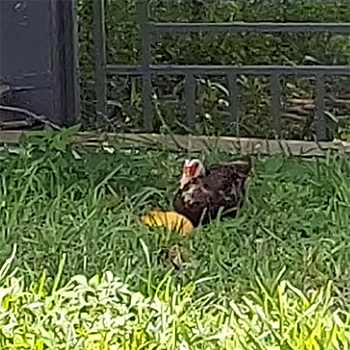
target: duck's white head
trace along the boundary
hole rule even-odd
[[[197,159],[191,159],[193,160],[186,159],[184,163],[183,172],[182,177],[180,181],[180,188],[183,189],[185,185],[191,181],[193,179],[198,177],[199,176],[204,176],[205,174],[205,168],[201,161]]]

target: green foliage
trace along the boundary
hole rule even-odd
[[[311,62],[342,65],[350,63],[350,46],[349,35],[332,35],[328,33],[304,34],[205,34],[200,34],[171,34],[165,35],[153,45],[152,58],[153,63],[259,65],[264,64],[293,65]],[[151,1],[150,10],[152,19],[156,21],[179,22],[275,21],[280,22],[349,22],[350,4],[347,0],[329,1],[220,1],[182,0],[166,1]],[[240,136],[273,137],[270,94],[270,87],[268,79],[261,77],[241,76],[238,81],[240,91],[238,112],[239,120],[238,126],[230,122],[226,79],[222,77],[213,77],[209,80],[203,77],[197,81],[196,126],[190,132],[201,134],[234,134],[239,127]],[[140,53],[140,42],[136,0],[109,0],[106,5],[107,63],[134,64],[139,63]],[[108,88],[108,97],[110,110],[108,130],[117,131],[137,131],[142,129],[141,102],[141,79],[133,77],[110,77]],[[185,108],[183,79],[178,77],[158,77],[153,80],[154,92],[157,97],[154,127],[157,131],[162,130],[164,120],[175,133],[186,133],[190,130],[184,124]],[[91,33],[92,23],[91,3],[87,1],[78,1],[79,27],[81,47],[80,58],[82,71],[84,128],[96,128],[97,122],[91,105],[93,84],[92,41]],[[291,119],[290,115],[283,118],[282,125],[284,138],[307,139],[313,138],[312,113],[304,113]],[[309,78],[299,79],[295,77],[287,77],[283,83],[286,103],[292,98],[309,99],[314,97],[314,81]],[[335,107],[327,106],[327,111],[334,116],[333,121],[328,124],[333,137],[347,139],[349,134],[349,102],[344,105]],[[327,90],[335,96],[349,96],[349,79],[327,78]]]
[[[286,281],[276,280],[272,289],[268,290],[261,284],[259,293],[248,293],[240,304],[231,300],[227,303],[214,301],[212,293],[195,300],[193,293],[197,282],[176,288],[169,277],[163,279],[152,297],[146,297],[140,293],[133,291],[120,279],[107,270],[103,275],[96,275],[89,280],[83,275],[77,275],[71,278],[68,283],[59,288],[45,289],[45,274],[29,289],[23,286],[22,281],[12,273],[7,276],[3,273],[0,276],[0,345],[3,350],[16,349],[114,349],[224,349],[292,349],[327,350],[348,348],[350,341],[350,314],[335,307],[331,294],[331,285],[305,295]],[[8,273],[9,259],[2,270]],[[60,270],[56,280],[60,279]]]
[[[287,266],[286,276],[292,279],[298,288],[305,286],[321,286],[332,278],[339,293],[338,301],[343,303],[349,298],[347,282],[350,278],[348,237],[350,224],[349,210],[350,202],[350,163],[347,157],[330,156],[323,160],[306,160],[284,157],[258,158],[248,185],[248,203],[236,220],[224,220],[203,228],[184,238],[158,229],[151,233],[139,223],[139,215],[148,209],[157,207],[169,209],[177,187],[184,155],[175,155],[162,146],[155,150],[139,149],[124,149],[122,143],[107,151],[87,151],[68,144],[71,130],[49,136],[50,132],[30,138],[19,148],[6,148],[0,152],[0,260],[9,255],[14,243],[18,243],[18,256],[14,263],[27,278],[44,268],[53,276],[58,266],[61,254],[67,254],[67,267],[63,275],[64,281],[76,274],[94,274],[99,271],[112,271],[138,288],[144,288],[143,279],[149,277],[140,238],[144,241],[150,252],[149,257],[152,268],[152,289],[170,268],[161,252],[177,245],[184,251],[184,269],[174,273],[174,279],[180,283],[215,276],[215,281],[209,280],[200,285],[199,294],[214,291],[220,295],[238,295],[251,285],[255,271],[259,270],[273,280],[276,272]],[[230,160],[233,156],[215,148],[202,154],[205,163]]]
[[[219,221],[195,230],[187,238],[161,229],[148,229],[140,223],[139,215],[150,208],[170,208],[185,154],[176,156],[164,147],[127,149],[120,142],[104,150],[86,150],[71,145],[70,140],[76,129],[57,132],[48,131],[35,133],[19,147],[0,148],[0,349],[199,349],[347,349],[350,345],[349,283],[350,277],[350,250],[348,239],[350,232],[350,161],[348,156],[329,155],[324,159],[305,160],[278,156],[268,158],[260,157],[254,160],[254,172],[248,183],[247,203],[236,219]],[[205,163],[231,160],[232,155],[214,147],[203,152],[202,157]],[[176,268],[168,253],[171,249],[178,251],[181,262]]]

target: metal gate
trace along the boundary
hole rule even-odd
[[[97,102],[97,115],[106,114],[106,79],[108,75],[143,75],[143,122],[145,130],[152,132],[152,125],[153,109],[151,96],[152,90],[151,75],[180,75],[186,77],[185,89],[186,93],[187,123],[192,126],[195,122],[195,76],[200,74],[213,75],[223,75],[227,77],[229,91],[230,113],[231,120],[237,124],[237,76],[245,74],[270,77],[272,96],[272,105],[273,127],[276,138],[281,138],[281,90],[279,77],[285,75],[313,75],[316,80],[316,92],[315,105],[316,109],[314,119],[317,141],[327,140],[325,116],[325,96],[324,75],[331,75],[350,76],[350,66],[317,65],[313,66],[306,65],[288,66],[261,65],[248,66],[184,65],[151,65],[151,44],[154,37],[152,34],[174,33],[215,32],[246,33],[250,32],[271,33],[315,33],[326,32],[350,35],[350,23],[246,23],[242,22],[222,23],[153,23],[149,17],[149,0],[139,0],[139,19],[141,26],[142,52],[140,65],[123,65],[107,64],[106,59],[106,43],[104,11],[104,0],[93,0],[95,64],[96,69],[95,82],[95,87]],[[239,136],[238,129],[235,136]]]

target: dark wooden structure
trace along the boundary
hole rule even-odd
[[[79,97],[76,46],[76,38],[74,0],[0,0],[0,130],[13,129],[28,129],[41,127],[46,123],[62,126],[68,126],[76,123],[79,115]]]

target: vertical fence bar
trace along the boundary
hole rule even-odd
[[[234,134],[234,136],[238,137],[239,135],[239,131],[238,110],[238,92],[237,79],[237,75],[235,74],[228,74],[226,77],[229,93],[229,101],[230,107],[229,105],[230,120],[233,126]]]
[[[279,79],[279,75],[277,74],[273,74],[270,78],[271,83],[272,101],[272,110],[273,122],[273,126],[275,133],[275,137],[280,138],[281,138],[281,89]]]
[[[314,120],[316,132],[316,137],[317,141],[325,141],[327,138],[326,131],[325,114],[324,116],[325,106],[325,97],[324,76],[322,75],[317,75],[316,78],[316,88],[315,109]]]
[[[78,37],[77,8],[73,0],[69,5],[68,9],[69,13],[68,17],[71,22],[67,29],[67,24],[65,24],[66,29],[65,34],[71,40],[67,40],[70,46],[66,51],[67,58],[66,59],[67,62],[74,62],[71,65],[70,63],[71,71],[66,72],[71,76],[69,80],[73,91],[71,93],[69,87],[68,87],[66,92],[67,100],[69,100],[68,105],[70,108],[68,106],[67,116],[66,114],[67,125],[73,125],[80,120],[80,97],[79,74],[78,49]],[[70,34],[68,29],[71,25],[72,29]]]
[[[153,131],[153,111],[151,95],[152,93],[152,85],[150,67],[150,48],[151,40],[149,28],[149,5],[148,0],[138,0],[138,8],[140,24],[141,44],[141,65],[143,72],[143,85],[142,90],[143,112],[143,119],[144,127],[146,131]]]
[[[94,41],[95,75],[95,83],[96,105],[96,111],[97,117],[100,123],[105,120],[106,116],[106,45],[105,22],[105,15],[104,0],[92,0],[93,12],[93,20],[94,24],[93,33]]]
[[[194,74],[188,74],[186,77],[185,86],[184,93],[185,91],[186,112],[187,116],[186,121],[186,125],[192,128],[195,124],[196,108],[196,81],[193,75]]]

